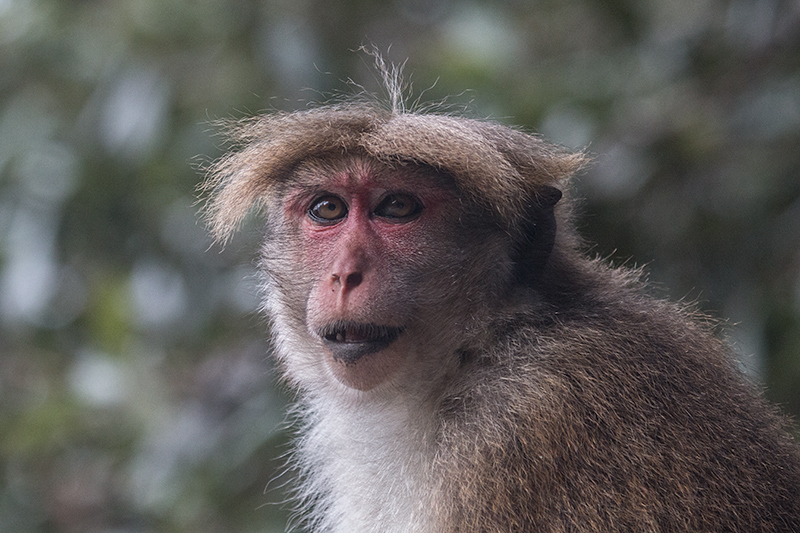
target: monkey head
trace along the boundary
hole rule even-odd
[[[582,157],[566,153],[531,136],[491,123],[440,116],[389,112],[363,103],[264,117],[232,132],[242,146],[212,166],[207,185],[215,191],[208,208],[213,229],[223,241],[254,202],[266,209],[267,229],[261,264],[266,286],[264,307],[273,322],[278,355],[290,380],[305,390],[320,390],[333,386],[362,391],[431,382],[458,370],[460,347],[467,345],[473,331],[485,331],[477,325],[501,298],[505,302],[514,290],[529,283],[552,249],[556,228],[554,207],[562,195],[556,185],[580,165]]]

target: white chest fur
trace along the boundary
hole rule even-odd
[[[299,459],[306,482],[303,492],[312,505],[311,518],[316,530],[334,533],[372,532],[381,533],[433,532],[437,530],[434,520],[439,483],[433,464],[434,437],[430,418],[421,413],[430,413],[432,409],[397,401],[343,402],[329,402],[310,405],[309,426],[300,444]]]

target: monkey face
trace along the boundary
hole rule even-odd
[[[367,391],[391,379],[394,375],[447,366],[445,361],[431,361],[431,352],[452,353],[464,321],[453,323],[447,317],[460,316],[452,311],[470,299],[471,290],[455,284],[476,260],[465,252],[465,241],[470,237],[462,231],[459,194],[448,178],[413,166],[390,168],[365,159],[353,158],[340,162],[306,164],[296,171],[289,189],[272,211],[280,210],[282,230],[273,235],[265,258],[266,270],[274,281],[268,290],[279,294],[268,308],[274,317],[294,316],[293,323],[275,329],[291,331],[291,353],[283,354],[290,374],[299,374],[301,382],[310,372],[321,378],[319,360],[324,360],[324,373],[350,388]],[[286,312],[298,301],[304,302],[303,313]],[[269,258],[285,257],[288,250],[289,260],[280,262]]]

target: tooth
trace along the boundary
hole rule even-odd
[[[344,342],[345,340],[344,334],[340,332],[336,334],[336,341],[339,342]]]

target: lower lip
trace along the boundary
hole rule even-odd
[[[394,336],[383,339],[360,342],[339,342],[323,338],[323,342],[333,355],[334,360],[345,365],[351,365],[356,363],[363,357],[380,351],[386,348],[396,340],[397,336]]]

